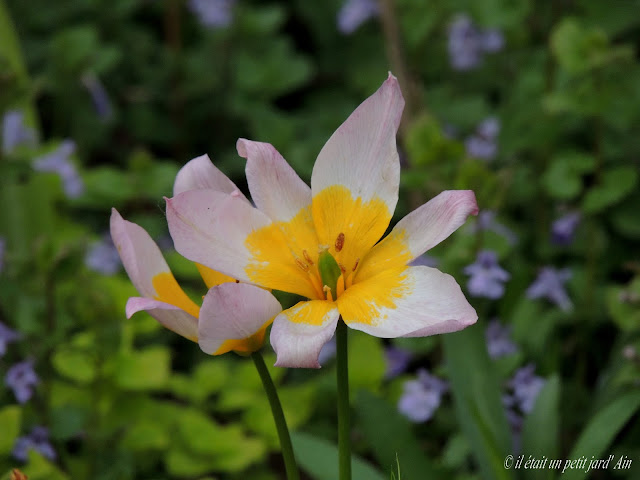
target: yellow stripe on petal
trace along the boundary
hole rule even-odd
[[[308,272],[312,266],[307,259],[317,262],[318,253],[317,249],[318,241],[314,230],[310,207],[305,207],[288,222],[276,222],[250,233],[245,242],[245,246],[252,253],[252,258],[245,270],[251,282],[264,287],[295,293],[310,298],[316,297],[316,290],[310,280]]]
[[[200,309],[186,294],[180,287],[174,277],[170,272],[163,272],[154,276],[152,280],[153,287],[156,292],[155,299],[177,307],[197,318],[198,318]]]
[[[335,304],[331,301],[313,300],[312,301],[300,302],[292,307],[282,312],[290,322],[310,325],[315,326],[321,326],[326,319],[328,313],[335,308]]]
[[[220,347],[212,355],[220,355],[232,351],[236,352],[237,354],[245,356],[259,350],[263,346],[265,337],[266,330],[273,320],[273,317],[259,330],[248,338],[240,339],[231,339],[224,341]]]
[[[375,326],[375,322],[384,319],[384,310],[393,310],[397,308],[397,302],[410,294],[413,290],[412,286],[408,284],[408,269],[412,267],[401,266],[389,268],[362,282],[355,283],[342,294],[337,300],[338,308],[343,319],[348,324],[353,321]]]
[[[340,185],[333,185],[314,195],[312,202],[313,217],[314,223],[320,244],[324,244],[340,265],[344,268],[348,275],[357,264],[368,252],[382,236],[389,225],[392,215],[386,203],[377,197],[365,202],[359,197],[354,197],[347,187]]]
[[[208,289],[209,288],[222,284],[237,281],[234,278],[212,269],[196,262],[194,262]]]
[[[407,241],[407,237],[404,230],[393,230],[391,234],[384,238],[381,242],[374,246],[364,258],[360,264],[354,279],[356,283],[364,281],[388,269],[400,268],[406,265],[412,258]]]

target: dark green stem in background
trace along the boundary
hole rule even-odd
[[[299,473],[288,429],[280,401],[275,386],[262,356],[260,352],[253,352],[251,356],[262,381],[264,389],[269,401],[276,426],[287,476],[287,480],[299,480]]]
[[[341,318],[338,323],[336,333],[337,355],[337,363],[338,427],[339,463],[339,480],[351,480],[351,456],[350,433],[350,416],[349,393],[348,366],[348,328]]]

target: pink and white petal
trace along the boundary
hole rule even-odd
[[[223,353],[230,350],[235,350],[240,341],[251,342],[253,336],[264,330],[282,310],[281,305],[269,291],[247,284],[226,283],[211,288],[204,298],[199,317],[199,345],[204,352],[210,354]],[[262,337],[256,345],[242,345],[246,351],[254,351],[262,347]]]
[[[211,190],[203,189],[184,192],[171,199],[166,199],[167,205],[166,211],[169,229],[176,249],[180,254],[187,258],[239,280],[251,283],[245,270],[253,254],[246,247],[245,242],[249,234],[271,224],[270,219],[263,213],[247,204],[241,197]]]
[[[126,305],[126,312],[127,318],[140,311],[146,311],[166,328],[194,342],[198,342],[198,319],[175,306],[167,303],[149,298],[139,297],[130,297]]]
[[[276,366],[298,368],[320,368],[318,357],[324,344],[333,337],[339,317],[339,313],[335,303],[319,300],[301,302],[279,314],[274,321],[270,335],[271,344],[277,355]]]
[[[125,269],[133,284],[142,296],[153,298],[157,293],[152,281],[158,274],[165,273],[170,274],[170,270],[159,248],[143,228],[134,223],[124,220],[116,209],[112,209],[112,213],[110,221],[110,230],[112,239],[118,251]]]
[[[404,263],[410,262],[448,237],[456,230],[465,223],[469,215],[477,215],[478,208],[474,192],[470,190],[452,190],[441,193],[403,218],[383,240],[373,247],[363,261],[358,273],[358,279],[363,280],[375,275],[391,263],[395,264],[395,259],[401,258]]]
[[[345,322],[350,327],[381,338],[392,338],[406,336],[423,336],[458,331],[476,322],[477,318],[476,312],[466,299],[454,278],[436,269],[422,266],[389,269],[363,282],[355,284],[344,292],[338,300],[338,307]]]
[[[237,191],[242,198],[249,203],[245,196],[243,195],[235,184],[211,162],[209,156],[205,154],[191,160],[181,168],[177,175],[174,183],[173,194],[175,196],[186,191],[204,189],[210,189],[229,194]]]
[[[274,221],[288,222],[303,209],[309,207],[311,203],[311,190],[279,153],[271,144],[251,141],[241,138],[237,142],[237,151],[240,156],[247,159],[246,170],[246,176],[251,196],[257,208],[268,215]]]
[[[352,197],[366,203],[373,199],[383,200],[389,212],[393,213],[398,199],[400,166],[396,143],[396,135],[404,106],[404,101],[398,82],[390,73],[388,78],[376,92],[362,103],[334,133],[323,147],[314,165],[311,182],[311,186],[314,197],[326,189],[335,185],[345,186],[350,192]]]

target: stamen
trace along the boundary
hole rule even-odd
[[[345,284],[345,288],[347,289],[351,287],[353,283],[353,281],[354,273],[350,273],[347,278]]]
[[[235,282],[236,283],[240,283],[240,281],[236,279]]]
[[[319,299],[323,299],[324,297],[322,285],[317,275],[313,274],[312,272],[308,272],[308,275],[310,279],[312,285]]]
[[[331,288],[326,285],[323,288],[323,290],[326,294],[326,298],[327,300],[332,302],[333,301],[333,297],[331,292]]]
[[[358,266],[360,259],[361,258],[357,258],[355,262],[355,264],[352,270],[352,272],[355,272]]]
[[[305,259],[310,265],[314,265],[314,263],[313,261],[306,250],[303,250],[303,255]]]
[[[344,245],[345,237],[344,233],[340,232],[335,242],[335,248],[336,252],[340,252],[342,249]]]
[[[309,271],[309,266],[305,263],[300,260],[301,259],[296,258],[295,261],[298,267],[307,272]]]
[[[336,298],[337,298],[343,294],[345,289],[345,283],[344,274],[342,274],[338,279],[337,283],[336,292]]]
[[[339,266],[343,274],[347,273],[346,272],[346,269],[342,263],[338,263]]]

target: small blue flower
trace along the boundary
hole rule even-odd
[[[369,19],[378,15],[379,11],[377,2],[374,0],[346,0],[337,15],[337,23],[339,31],[344,34],[350,34],[359,28],[360,25]]]
[[[510,339],[511,328],[504,326],[497,320],[492,320],[488,325],[485,331],[485,336],[488,352],[491,358],[498,358],[504,356],[510,355],[518,351],[518,346]]]
[[[564,285],[571,277],[571,273],[568,268],[560,269],[556,269],[552,267],[543,267],[540,271],[535,281],[527,288],[526,295],[528,299],[546,298],[564,311],[568,311],[572,309],[572,303],[565,289]]]
[[[2,124],[2,152],[5,154],[11,153],[16,147],[22,144],[29,146],[35,146],[36,142],[35,132],[30,128],[26,127],[24,123],[24,116],[23,112],[16,110],[12,110],[5,113]]]
[[[471,228],[472,232],[476,233],[482,231],[491,231],[503,237],[511,244],[515,244],[517,241],[517,235],[510,229],[496,220],[496,212],[489,210],[481,210]]]
[[[233,14],[232,10],[236,0],[189,0],[188,7],[197,18],[203,26],[210,28],[220,28],[229,26],[233,20]]]
[[[500,131],[500,121],[495,117],[488,117],[477,126],[474,134],[468,137],[465,141],[465,147],[468,155],[475,158],[490,160],[494,158],[497,154],[497,145],[496,141]]]
[[[416,380],[411,380],[404,383],[403,387],[404,391],[398,402],[398,410],[411,421],[417,423],[425,422],[431,418],[441,402],[441,397],[448,389],[447,383],[434,376],[430,375],[425,369],[419,369],[417,373],[418,377]]]
[[[7,345],[20,339],[21,335],[17,332],[6,326],[4,323],[0,322],[0,357],[3,357],[6,352]]]
[[[467,287],[472,296],[480,297],[484,297],[492,299],[497,299],[502,297],[504,293],[504,283],[510,278],[510,274],[499,266],[497,262],[497,256],[495,252],[486,250],[479,253],[475,262],[464,268],[464,273],[470,276]]]
[[[387,365],[385,374],[385,378],[389,379],[394,378],[404,372],[411,361],[412,355],[410,352],[396,347],[390,346],[385,349],[385,357]]]
[[[12,453],[13,457],[22,462],[27,462],[28,458],[28,451],[31,449],[35,450],[49,460],[55,460],[56,456],[56,453],[52,445],[49,441],[49,433],[47,428],[40,426],[35,426],[28,435],[19,437],[16,441]]]
[[[555,220],[552,225],[551,232],[552,242],[556,244],[565,246],[571,244],[574,238],[575,232],[581,220],[581,216],[579,212],[571,212]]]
[[[482,62],[483,58],[486,53],[494,53],[500,51],[504,45],[504,38],[501,32],[495,29],[485,30],[481,30],[476,26],[468,15],[461,14],[455,17],[448,30],[448,50],[451,67],[456,70],[461,71],[468,71],[477,68]]]
[[[78,198],[84,191],[84,185],[69,157],[74,153],[76,147],[74,142],[70,140],[64,140],[53,152],[39,157],[34,160],[33,167],[36,171],[57,173],[60,177],[62,181],[65,194],[70,198]]]
[[[13,365],[8,371],[5,378],[5,384],[12,389],[18,402],[22,404],[26,403],[33,396],[33,387],[39,383],[39,379],[33,368],[33,361],[27,360]]]
[[[90,72],[81,77],[81,81],[89,93],[91,97],[94,107],[99,117],[104,120],[110,118],[113,112],[112,111],[110,100],[108,95],[104,86],[98,77]]]
[[[518,406],[523,413],[527,414],[532,411],[538,396],[544,386],[546,381],[542,378],[535,375],[535,365],[530,364],[517,370],[513,378],[509,381],[508,385],[512,390],[511,403]]]
[[[105,275],[112,275],[119,271],[122,264],[117,249],[113,243],[109,234],[103,236],[102,240],[94,242],[89,249],[85,257],[85,264],[89,269]]]

